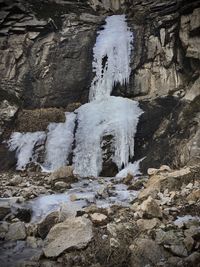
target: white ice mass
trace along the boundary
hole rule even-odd
[[[45,152],[46,150],[45,158],[45,162],[43,166],[43,170],[50,171],[56,170],[57,169],[62,166],[64,166],[68,163],[67,159],[69,155],[72,151],[72,147],[74,139],[74,133],[75,121],[76,115],[73,113],[66,113],[66,119],[65,123],[53,123],[49,124],[48,129],[47,138],[45,146]]]
[[[42,167],[46,171],[52,171],[64,165],[68,164],[67,160],[70,153],[73,152],[73,160],[74,172],[82,177],[93,176],[97,177],[101,173],[103,160],[102,157],[102,147],[103,137],[108,136],[112,136],[111,146],[113,153],[112,161],[116,164],[120,171],[122,167],[126,168],[118,175],[125,175],[126,171],[136,172],[139,162],[133,164],[129,163],[130,159],[134,157],[134,137],[136,132],[138,120],[143,111],[139,107],[137,102],[126,98],[110,96],[114,85],[118,83],[124,85],[128,83],[131,69],[130,64],[133,36],[126,22],[125,15],[115,15],[107,18],[103,30],[99,31],[93,51],[94,56],[93,69],[95,76],[92,82],[89,94],[90,103],[83,105],[72,113],[66,115],[66,123],[52,123],[48,126],[47,133],[42,132],[21,134],[19,133],[14,133],[8,143],[10,150],[16,150],[18,159],[17,166],[18,169],[24,169],[33,157],[36,162],[37,158],[34,154],[34,148],[37,142],[45,139],[45,161]],[[73,144],[75,147],[72,152]]]
[[[132,47],[133,35],[126,23],[125,15],[114,15],[106,18],[106,25],[104,26],[104,30],[100,31],[95,44],[93,51],[94,56],[93,67],[93,71],[95,72],[95,76],[91,86],[89,98],[92,100],[108,97],[111,94],[113,87],[116,83],[120,83],[122,85],[128,83],[131,69],[130,66],[130,61],[131,51]]]
[[[76,134],[76,147],[74,153],[74,163],[75,173],[81,176],[86,177],[91,175],[97,177],[101,171],[102,167],[102,157],[101,142],[104,135],[113,135],[113,141],[112,145],[114,149],[113,163],[114,161],[120,170],[123,164],[125,167],[129,161],[129,157],[133,157],[134,153],[134,138],[136,131],[139,116],[142,113],[137,102],[124,98],[111,96],[101,100],[97,100],[82,106],[78,109],[78,128]]]
[[[17,160],[17,164],[16,168],[17,170],[21,170],[25,169],[27,164],[31,162],[36,162],[37,160],[37,154],[34,153],[34,149],[36,145],[38,145],[42,142],[44,142],[45,136],[46,138],[45,132],[23,133],[16,132],[11,135],[10,141],[9,139],[8,144],[8,146],[11,151],[15,151],[16,149]]]

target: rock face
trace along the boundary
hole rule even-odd
[[[47,236],[46,241],[46,245],[44,248],[44,253],[46,257],[54,257],[58,256],[67,249],[74,248],[78,249],[86,247],[87,245],[91,240],[93,236],[92,229],[92,224],[90,220],[82,217],[78,217],[76,218],[72,218],[68,219],[62,223],[60,223],[56,225],[52,228]]]
[[[0,119],[4,122],[13,117],[20,104],[27,108],[66,106],[70,103],[77,102],[84,102],[87,100],[88,90],[92,77],[92,50],[95,40],[96,30],[102,19],[93,14],[94,12],[88,4],[76,1],[59,4],[54,2],[36,1],[33,6],[31,1],[27,2],[23,0],[21,4],[12,0],[12,3],[7,2],[2,6],[0,31],[1,59],[0,65],[1,75],[0,101],[1,111],[3,114]]]
[[[33,128],[30,124],[20,123],[20,116],[27,116],[34,118],[41,108],[65,108],[75,106],[74,102],[82,104],[88,101],[89,88],[93,77],[92,68],[92,50],[96,39],[97,31],[102,25],[106,16],[118,13],[126,13],[129,25],[134,34],[134,48],[131,58],[131,69],[130,82],[125,86],[116,85],[113,91],[113,95],[118,95],[139,100],[141,108],[145,111],[139,122],[135,145],[135,160],[147,156],[142,164],[142,171],[146,171],[150,165],[157,167],[162,163],[174,167],[178,167],[199,162],[199,149],[200,145],[199,132],[199,111],[200,56],[199,52],[200,38],[199,34],[200,22],[200,6],[199,1],[195,0],[189,2],[184,0],[177,1],[169,0],[164,2],[159,0],[153,1],[148,0],[138,1],[121,0],[55,1],[27,1],[23,0],[21,4],[17,1],[7,2],[1,6],[0,15],[0,54],[1,58],[0,65],[0,142],[8,137],[8,127],[12,130],[13,125],[20,131],[28,130],[32,131],[46,128],[47,123],[53,121],[42,115]],[[0,169],[7,169],[14,165],[13,155],[6,151],[5,145],[0,144]],[[104,157],[102,176],[111,176],[117,172],[108,151]],[[55,120],[59,122],[63,121],[63,111],[51,112],[52,117],[59,113]],[[27,109],[32,109],[28,115]]]

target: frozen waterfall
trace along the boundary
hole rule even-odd
[[[139,162],[131,165],[130,160],[134,155],[134,139],[139,118],[143,111],[138,107],[138,102],[125,98],[111,96],[112,90],[116,83],[123,85],[128,83],[130,74],[130,59],[132,47],[133,36],[126,22],[125,15],[115,15],[107,18],[104,29],[98,32],[98,36],[93,51],[94,56],[93,67],[95,76],[92,82],[89,94],[90,103],[84,104],[72,113],[66,113],[66,121],[63,123],[50,123],[46,132],[26,133],[14,133],[8,143],[10,150],[16,150],[18,159],[17,166],[18,169],[24,169],[30,161],[37,161],[37,155],[34,150],[38,142],[43,142],[45,148],[43,170],[48,171],[52,171],[64,165],[69,164],[68,159],[69,155],[73,152],[73,162],[74,172],[81,177],[93,176],[97,177],[101,172],[103,163],[102,154],[102,143],[105,136],[112,136],[111,147],[113,152],[112,159],[120,171],[123,166],[125,168],[119,174],[130,172],[137,173]]]
[[[97,177],[101,171],[102,167],[102,157],[101,142],[104,135],[113,135],[113,140],[112,145],[114,149],[113,162],[115,162],[120,170],[123,164],[125,166],[129,163],[129,158],[134,156],[134,138],[139,117],[141,113],[141,109],[138,107],[138,103],[134,101],[120,97],[109,96],[103,100],[96,100],[82,106],[78,109],[78,128],[76,134],[76,147],[74,151],[74,164],[75,172],[81,176],[86,177],[91,175]]]
[[[74,139],[74,133],[75,121],[76,115],[73,113],[66,113],[66,119],[65,123],[53,123],[49,124],[48,128],[47,139],[45,147],[46,152],[45,157],[45,162],[43,166],[42,167],[44,171],[52,171],[57,169],[62,166],[65,166],[68,162],[68,157],[69,155],[72,151],[72,146]]]
[[[114,15],[106,18],[106,24],[104,30],[100,31],[95,44],[93,51],[94,56],[93,67],[93,71],[95,72],[95,76],[91,86],[89,97],[90,101],[97,99],[104,98],[110,96],[114,85],[118,83],[122,85],[128,83],[131,69],[130,66],[130,59],[131,51],[132,47],[133,35],[128,27],[125,19],[125,15]]]
[[[40,144],[40,143],[44,142],[45,136],[46,138],[45,132],[37,132],[31,133],[33,132],[26,133],[22,133],[16,132],[11,135],[9,142],[8,140],[8,146],[11,152],[16,150],[17,162],[16,170],[23,170],[25,169],[27,164],[31,162],[37,162],[37,155],[34,151],[35,146]]]

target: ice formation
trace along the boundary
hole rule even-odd
[[[14,133],[8,143],[11,151],[17,149],[18,160],[17,165],[17,169],[24,169],[28,163],[34,156],[34,148],[37,142],[46,138],[45,149],[45,161],[42,167],[46,171],[52,171],[64,165],[68,164],[67,159],[72,150],[73,143],[76,147],[73,151],[73,159],[74,171],[82,177],[91,176],[97,177],[100,173],[102,169],[102,147],[103,137],[110,135],[112,139],[113,162],[115,162],[119,170],[123,167],[125,168],[120,175],[126,173],[127,171],[136,172],[139,163],[130,164],[129,161],[134,155],[134,137],[136,132],[139,116],[143,113],[136,102],[126,98],[110,96],[114,85],[118,83],[122,85],[128,83],[130,72],[130,58],[132,47],[133,36],[126,22],[125,15],[115,15],[107,18],[106,23],[103,30],[99,32],[93,52],[94,54],[93,69],[95,73],[94,79],[91,85],[89,97],[91,102],[83,105],[73,113],[66,114],[66,123],[52,123],[48,126],[47,135],[42,132],[21,134],[19,133]],[[77,127],[74,141],[75,120],[77,120]],[[34,161],[38,160],[35,156]]]
[[[130,68],[130,58],[132,46],[133,35],[126,23],[125,15],[115,15],[107,17],[106,22],[104,29],[100,31],[95,44],[93,51],[94,56],[93,67],[93,71],[95,72],[95,76],[91,86],[89,98],[92,100],[103,98],[110,96],[114,85],[118,83],[122,85],[128,83],[131,69]]]
[[[136,176],[141,174],[140,169],[139,171],[140,163],[144,158],[143,158],[139,160],[134,162],[135,163],[131,163],[131,162],[127,164],[125,168],[120,171],[116,176],[118,178],[123,178],[127,176],[129,174],[133,175],[131,176]]]
[[[103,100],[97,100],[82,106],[78,109],[78,126],[75,138],[76,138],[76,147],[74,151],[74,163],[75,173],[84,177],[89,176],[93,176],[97,177],[101,171],[102,167],[102,157],[101,142],[104,135],[113,135],[113,142],[112,144],[114,152],[113,160],[120,170],[123,164],[125,167],[129,161],[129,157],[133,157],[134,153],[134,138],[136,131],[138,119],[142,112],[137,102],[125,98],[110,96]]]
[[[45,152],[46,150],[45,158],[45,162],[43,166],[43,170],[48,171],[52,171],[58,169],[58,168],[67,164],[67,159],[69,155],[72,151],[72,146],[74,139],[74,131],[75,121],[76,115],[73,113],[66,113],[66,119],[65,123],[53,123],[49,124],[48,128],[47,139],[45,146]]]
[[[17,170],[21,170],[25,169],[27,164],[31,162],[36,162],[37,160],[37,154],[34,153],[34,149],[36,145],[38,145],[43,142],[46,136],[45,132],[41,132],[25,133],[14,132],[11,136],[10,140],[8,142],[8,146],[11,151],[15,151],[16,149],[17,160],[17,164],[16,168]]]

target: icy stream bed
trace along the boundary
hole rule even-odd
[[[69,216],[75,216],[76,212],[82,210],[87,207],[93,204],[100,208],[106,208],[113,205],[129,206],[132,201],[137,197],[138,191],[130,190],[127,189],[127,185],[123,184],[122,180],[114,178],[100,178],[98,179],[83,179],[76,183],[72,184],[72,188],[61,194],[56,194],[41,196],[33,200],[29,201],[28,206],[29,204],[33,212],[32,217],[32,222],[39,221],[45,217],[50,213],[57,210],[62,210]]]

